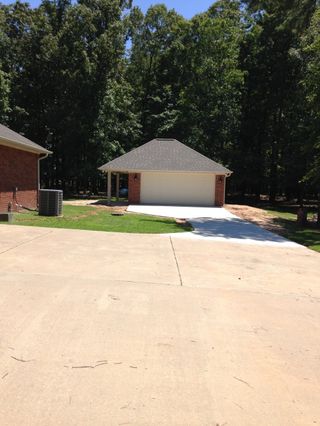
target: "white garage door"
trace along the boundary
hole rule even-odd
[[[210,174],[182,173],[170,173],[148,172],[143,172],[141,178],[141,204],[147,204],[170,205],[183,205],[214,206],[215,181],[215,175]]]

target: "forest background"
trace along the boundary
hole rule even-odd
[[[205,12],[187,19],[162,4],[151,6],[145,14],[129,0],[43,0],[37,8],[18,1],[8,5],[0,4],[0,122],[51,150],[53,154],[42,165],[42,182],[46,187],[61,188],[70,193],[86,190],[94,193],[105,190],[105,177],[96,169],[102,164],[156,137],[173,137],[226,166],[234,172],[229,184],[228,192],[258,196],[267,194],[272,202],[279,195],[288,199],[301,198],[305,193],[318,195],[320,183],[320,6],[316,0],[219,0]]]

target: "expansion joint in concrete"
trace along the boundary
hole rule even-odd
[[[169,236],[170,240],[170,241],[174,257],[177,268],[178,273],[180,282],[180,285],[183,286],[182,276],[181,273],[178,261],[175,250],[171,236],[170,238]]]

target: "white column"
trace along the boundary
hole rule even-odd
[[[109,206],[111,203],[111,178],[112,176],[111,171],[108,171],[107,176],[107,199]]]
[[[120,173],[117,173],[116,176],[116,193],[117,201],[119,201],[119,197],[120,185]]]

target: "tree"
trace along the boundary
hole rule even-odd
[[[186,65],[188,74],[180,94],[181,116],[184,139],[192,146],[212,158],[223,161],[226,165],[230,164],[236,144],[238,134],[241,109],[240,102],[243,85],[243,72],[240,68],[240,47],[243,36],[242,16],[238,1],[218,1],[208,11],[193,18],[191,22],[191,41],[188,47],[187,55],[188,59]]]
[[[304,36],[302,42],[302,50],[304,59],[305,71],[302,81],[303,87],[305,91],[307,103],[309,121],[310,123],[309,142],[306,149],[310,159],[310,167],[305,177],[306,181],[316,185],[319,187],[320,183],[320,7],[318,7],[315,12],[308,30]]]
[[[111,0],[82,0],[74,4],[67,0],[52,1],[46,0],[37,8],[32,9],[26,4],[18,2],[2,8],[0,48],[2,40],[8,41],[2,66],[1,83],[11,87],[9,104],[13,106],[9,116],[9,123],[14,129],[23,133],[31,139],[46,145],[54,153],[47,162],[46,180],[48,184],[66,189],[71,186],[86,187],[92,179],[98,176],[94,151],[95,146],[90,143],[106,90],[110,81],[119,77],[122,73],[120,64],[123,59],[125,44],[125,28],[122,17],[123,12],[130,2]],[[2,105],[9,103],[3,95]]]
[[[71,190],[96,188],[101,178],[97,166],[154,137],[176,137],[209,157],[222,162],[235,172],[232,181],[233,188],[244,193],[268,193],[273,201],[277,194],[286,194],[288,198],[299,194],[300,182],[307,182],[310,187],[318,181],[320,143],[319,90],[319,6],[317,0],[219,0],[205,12],[188,20],[161,4],[150,7],[146,14],[126,0],[43,0],[39,7],[33,8],[18,1],[8,6],[0,5],[0,120],[53,151],[43,168],[46,185]]]
[[[141,126],[133,95],[133,89],[123,76],[117,80],[110,80],[106,89],[100,108],[98,117],[95,124],[95,129],[91,143],[96,146],[92,151],[95,158],[91,159],[97,166],[105,163],[127,152],[134,147],[140,142],[141,131],[140,133]]]
[[[9,102],[9,98],[10,88],[9,79],[6,73],[4,73],[0,68],[0,120],[2,123],[6,122],[8,118],[8,114],[10,111]]]
[[[145,141],[156,136],[166,137],[175,132],[179,112],[178,108],[179,92],[183,83],[183,57],[186,52],[183,42],[188,22],[173,10],[169,10],[163,5],[158,5],[150,8],[144,17],[136,7],[131,13],[131,37],[132,45],[129,58],[127,77],[134,89],[141,113],[142,134]]]
[[[243,74],[239,67],[239,55],[242,36],[241,14],[238,1],[220,1],[206,13],[199,15],[189,22],[173,11],[167,10],[163,4],[149,8],[144,19],[136,9],[134,15],[135,26],[132,32],[132,46],[128,69],[128,78],[134,88],[139,103],[142,116],[142,128],[143,140],[148,140],[156,136],[180,138],[186,143],[211,157],[229,162],[231,154],[231,142],[235,140],[239,125],[240,108],[239,103],[243,80]]]
[[[303,154],[304,111],[299,84],[301,69],[301,61],[297,52],[300,41],[301,33],[307,24],[310,14],[315,2],[306,1],[300,2],[280,2],[272,0],[260,1],[247,1],[249,18],[248,24],[253,22],[245,40],[242,51],[243,65],[246,75],[246,88],[242,121],[240,152],[245,153],[243,163],[238,169],[243,178],[243,188],[248,188],[248,182],[255,180],[254,191],[258,196],[265,189],[270,195],[270,199],[273,200],[280,191],[291,195],[293,187],[298,192],[299,183],[305,172],[306,162]]]

